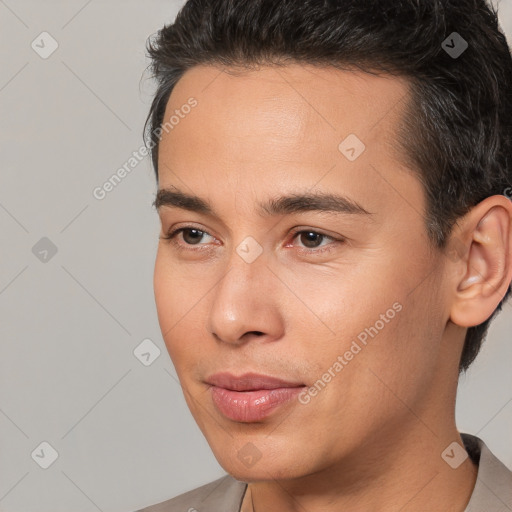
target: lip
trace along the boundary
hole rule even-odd
[[[288,381],[278,378],[266,375],[249,372],[239,376],[235,376],[227,372],[215,374],[206,379],[207,383],[217,387],[235,391],[242,391],[265,390],[284,388],[288,388],[304,386],[304,383]]]
[[[210,386],[210,391],[213,403],[219,412],[229,419],[240,422],[255,422],[262,421],[278,408],[291,402],[306,385],[302,383],[289,381],[278,378],[256,373],[246,373],[237,377],[229,373],[218,373],[209,377],[206,381]]]

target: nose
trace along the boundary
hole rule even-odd
[[[284,323],[278,294],[280,289],[279,282],[275,275],[268,268],[263,254],[253,262],[247,263],[234,251],[224,275],[212,291],[212,302],[207,321],[207,329],[220,341],[231,344],[242,344],[257,337],[260,341],[271,341],[281,338],[284,333]]]

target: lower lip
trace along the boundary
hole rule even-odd
[[[211,390],[213,402],[217,408],[223,415],[232,420],[242,422],[255,422],[263,420],[275,410],[294,399],[305,387],[295,387],[257,390],[243,392],[230,390],[223,388],[212,386]]]

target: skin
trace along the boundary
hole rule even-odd
[[[456,258],[431,248],[424,224],[425,199],[420,182],[404,164],[394,138],[409,92],[405,79],[295,64],[236,73],[210,66],[193,67],[179,80],[168,102],[165,120],[193,96],[199,104],[161,139],[159,158],[159,189],[174,187],[209,201],[218,218],[165,205],[158,209],[162,227],[155,265],[154,290],[160,326],[189,407],[220,465],[237,479],[250,483],[241,510],[320,511],[373,511],[464,510],[474,487],[477,469],[469,459],[453,470],[440,455],[453,441],[463,445],[454,420],[459,360],[467,327],[482,323],[496,308],[512,278],[512,203],[503,196],[491,196],[471,210],[456,226],[451,240],[464,249]],[[371,326],[397,302],[403,307],[325,387],[305,405],[294,400],[258,423],[236,422],[226,418],[214,407],[206,377],[226,370],[236,375],[252,371],[313,385],[351,345],[361,331]],[[371,215],[304,212],[265,218],[255,212],[259,202],[294,192],[317,191],[342,194],[364,207]],[[366,149],[355,161],[349,161],[337,147],[351,132],[364,142]],[[240,257],[235,248],[249,235],[261,246],[263,253],[250,264]],[[171,230],[190,225],[207,233],[198,241],[182,232],[169,241],[162,238]],[[297,227],[334,237],[314,240],[291,233]],[[261,458],[248,468],[237,455],[249,448]],[[329,252],[300,254],[301,247],[315,251],[330,246]]]

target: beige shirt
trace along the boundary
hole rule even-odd
[[[478,470],[476,484],[465,512],[512,512],[512,472],[499,460],[494,455],[480,438],[467,434],[461,434],[465,447],[473,461],[478,464]],[[142,509],[136,512],[239,512],[247,487],[247,483],[239,481],[228,475],[180,495],[167,501]]]

